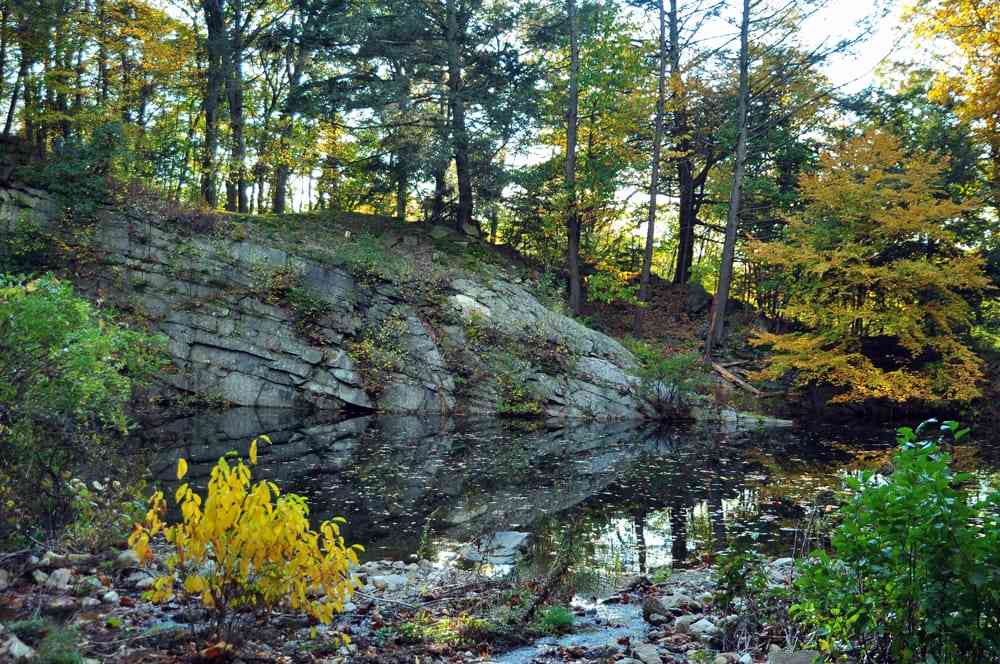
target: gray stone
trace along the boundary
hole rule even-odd
[[[48,578],[48,574],[47,574],[41,570],[37,569],[32,572],[32,578],[35,583],[39,585],[45,584]]]
[[[0,569],[0,592],[5,591],[10,585],[10,573],[4,569]]]
[[[696,315],[705,312],[711,303],[711,297],[701,284],[697,282],[688,283],[684,303],[684,308],[687,314]]]
[[[29,660],[35,657],[35,650],[23,642],[16,636],[11,636],[5,647],[6,653],[15,661],[20,661]]]
[[[371,577],[370,582],[376,589],[388,592],[396,592],[403,589],[409,581],[404,575],[390,574],[388,575],[380,575]]]
[[[65,568],[61,568],[53,571],[48,577],[45,582],[46,587],[56,590],[64,591],[69,590],[71,583],[73,573],[71,569]]]
[[[70,597],[56,597],[45,603],[42,607],[42,613],[52,616],[62,618],[67,616],[77,610],[78,606],[76,600]]]
[[[706,618],[703,618],[689,625],[689,633],[696,638],[703,641],[709,641],[720,634],[720,630],[713,622]]]
[[[432,238],[436,240],[440,240],[448,237],[452,235],[452,231],[444,226],[436,225],[431,228],[429,233]]]
[[[462,224],[462,230],[465,235],[470,237],[477,238],[480,236],[480,232],[477,227],[469,224]]]
[[[701,614],[690,614],[688,615],[683,615],[679,617],[674,621],[673,628],[675,632],[685,634],[689,633],[692,625],[702,619]]]
[[[117,605],[120,601],[120,597],[118,593],[114,590],[110,590],[102,595],[101,600],[104,604]]]
[[[644,664],[662,664],[662,659],[657,648],[654,644],[647,643],[643,643],[634,647],[634,653],[636,658]]]
[[[804,650],[795,652],[775,651],[770,652],[768,656],[768,664],[813,664],[821,655],[818,651],[812,650]]]
[[[115,560],[115,567],[119,569],[130,568],[135,568],[140,566],[140,560],[137,554],[131,549],[126,549],[119,553]]]
[[[91,597],[86,597],[81,600],[80,605],[81,609],[87,610],[95,608],[101,606],[102,603],[99,599]]]

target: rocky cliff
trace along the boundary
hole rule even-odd
[[[461,413],[535,415],[562,418],[633,419],[654,414],[632,372],[635,360],[617,341],[584,326],[542,302],[537,273],[503,257],[479,239],[437,227],[398,223],[376,217],[328,213],[266,217],[201,215],[171,208],[150,196],[130,195],[126,204],[106,209],[90,227],[67,227],[59,219],[58,206],[42,192],[9,184],[0,187],[0,220],[9,234],[41,229],[60,255],[56,263],[93,297],[117,307],[165,335],[173,366],[161,379],[170,389],[239,406],[294,407],[410,413]]]

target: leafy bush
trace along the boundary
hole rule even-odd
[[[29,216],[19,216],[4,221],[0,236],[0,272],[15,273],[34,270],[50,263],[51,238],[41,223],[36,219]]]
[[[572,628],[575,620],[574,614],[567,608],[560,606],[553,606],[546,609],[541,616],[541,623],[544,631],[558,633],[567,631]]]
[[[464,612],[454,616],[445,616],[437,617],[426,611],[420,611],[414,615],[412,619],[399,625],[399,636],[405,641],[450,645],[454,647],[471,646],[490,636],[495,629],[494,625],[486,620],[474,617]]]
[[[832,555],[820,551],[802,569],[796,584],[800,597],[792,614],[817,630],[817,642],[824,652],[852,651],[862,662],[935,662],[941,664],[981,661],[984,653],[1000,653],[1000,491],[984,497],[965,488],[972,478],[949,469],[950,457],[942,448],[948,438],[960,442],[968,433],[955,422],[944,422],[936,439],[922,439],[936,421],[931,419],[916,429],[901,428],[898,433],[900,448],[894,458],[894,472],[884,479],[867,472],[846,481],[854,494],[841,509],[842,522],[832,534]]]
[[[703,368],[701,356],[695,351],[667,354],[665,349],[640,340],[628,338],[624,340],[624,344],[636,358],[639,364],[634,374],[640,378],[644,392],[665,413],[682,410],[691,396],[710,384],[710,379]]]
[[[87,221],[93,218],[100,206],[109,202],[111,177],[116,163],[122,155],[125,146],[121,123],[113,122],[96,127],[89,137],[68,139],[56,148],[50,159],[40,168],[33,166],[23,168],[21,174],[29,183],[51,192],[67,212],[72,221]]]
[[[232,466],[224,456],[213,468],[204,498],[187,483],[181,484],[174,495],[182,516],[179,522],[168,526],[162,519],[166,507],[162,491],[153,494],[144,524],[137,524],[128,543],[144,562],[153,559],[149,541],[161,531],[175,551],[166,560],[168,574],[158,577],[147,597],[154,602],[171,601],[178,592],[188,599],[197,599],[210,610],[218,635],[230,638],[238,624],[240,611],[256,615],[284,604],[325,624],[330,622],[334,613],[342,611],[357,583],[348,570],[350,565],[357,564],[360,545],[347,546],[340,532],[341,517],[321,523],[318,533],[310,527],[307,498],[292,493],[282,494],[274,482],[262,481],[251,484],[251,468],[239,458]],[[270,442],[263,437],[250,443],[249,463],[256,466],[258,441]],[[177,476],[180,481],[187,473],[187,463],[183,458],[178,463]]]
[[[0,504],[4,505],[5,522],[0,524],[0,541],[32,527],[54,528],[70,518],[72,494],[67,483],[74,469],[107,455],[112,440],[127,430],[125,410],[135,384],[142,384],[163,364],[162,340],[120,327],[73,292],[72,287],[50,276],[29,280],[0,276]]]
[[[122,481],[105,478],[103,482],[93,480],[89,485],[78,478],[68,481],[68,488],[72,496],[71,501],[72,518],[62,533],[62,540],[73,550],[102,551],[125,540],[137,520],[141,519],[147,508],[145,499],[142,493],[145,483],[141,481]]]
[[[597,272],[587,277],[587,296],[589,300],[609,304],[627,304],[642,307],[646,304],[638,299],[638,284],[630,283],[626,273]]]
[[[407,332],[407,321],[401,315],[395,314],[389,316],[378,325],[371,326],[365,329],[359,341],[349,346],[350,357],[356,362],[367,392],[372,395],[379,395],[388,383],[392,374],[401,370],[406,359],[406,351],[402,344]]]

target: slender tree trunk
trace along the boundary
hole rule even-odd
[[[99,103],[102,108],[107,104],[109,86],[108,81],[108,68],[107,64],[108,60],[107,49],[104,36],[102,35],[97,37],[98,47],[97,57],[98,71]],[[97,22],[98,26],[103,26],[106,22],[106,0],[97,0],[96,5]]]
[[[272,210],[276,215],[285,213],[288,184],[291,173],[291,167],[285,158],[288,146],[291,139],[295,119],[292,110],[286,101],[280,120],[279,140],[281,159],[275,169],[274,187],[272,192]],[[290,96],[296,89],[300,83],[308,57],[308,52],[304,46],[300,44],[289,72],[289,81],[288,88]]]
[[[576,151],[578,120],[579,49],[577,29],[577,15],[576,0],[567,0],[566,5],[570,43],[570,66],[568,100],[566,113],[567,139],[567,150],[564,175],[567,200],[567,267],[569,274],[570,295],[569,304],[573,315],[581,314],[582,296],[580,265],[580,223],[578,213],[576,195]]]
[[[408,192],[409,185],[408,181],[410,160],[408,153],[408,142],[399,140],[396,159],[396,218],[400,221],[405,221],[406,215]],[[405,121],[407,112],[409,108],[409,81],[405,66],[401,66],[398,71],[403,80],[401,96],[399,101],[400,119]]]
[[[460,233],[464,224],[472,225],[473,200],[469,154],[469,148],[465,117],[465,102],[460,57],[460,41],[457,0],[446,0],[448,79],[449,98],[451,114],[451,129],[458,186],[458,205],[455,224]]]
[[[724,324],[733,270],[739,211],[741,203],[741,190],[747,153],[747,109],[749,94],[749,28],[750,0],[743,0],[743,12],[740,31],[741,43],[739,61],[740,75],[737,120],[738,135],[732,184],[718,288],[712,306],[711,320],[705,344],[705,357],[710,358],[714,345],[722,342],[724,334]]]
[[[247,192],[246,153],[243,77],[243,23],[242,0],[232,0],[233,14],[230,42],[228,50],[229,59],[226,80],[226,91],[229,110],[231,137],[229,175],[227,186],[227,209],[247,214],[249,207]]]
[[[640,282],[639,299],[641,303],[648,303],[651,295],[651,274],[655,236],[655,225],[659,180],[659,172],[665,103],[666,57],[666,21],[663,0],[657,0],[659,26],[657,99],[650,172],[649,201],[647,220],[647,228]],[[643,310],[640,306],[636,311],[634,323],[635,336],[641,336]]]
[[[696,216],[690,134],[687,108],[684,94],[680,58],[681,42],[677,0],[670,0],[670,8],[668,16],[670,48],[670,76],[672,92],[673,120],[671,132],[675,148],[680,154],[676,161],[679,207],[678,244],[673,281],[676,285],[686,283],[690,280],[694,251]]]
[[[218,195],[216,183],[216,156],[219,138],[218,111],[224,77],[225,25],[221,6],[218,0],[202,0],[207,32],[207,71],[204,104],[205,126],[205,143],[201,165],[201,190],[203,201],[210,207],[215,208],[218,204]]]
[[[4,0],[0,6],[0,98],[2,98],[4,93],[5,83],[4,72],[6,71],[7,59],[7,48],[8,42],[7,38],[8,22],[10,11],[8,1]]]
[[[10,136],[14,117],[15,116],[19,92],[24,80],[26,71],[26,61],[22,55],[20,66],[11,92],[11,97],[6,117],[3,133],[4,137]]]
[[[437,224],[443,220],[445,212],[445,198],[447,194],[446,172],[447,162],[439,159],[434,165],[433,178],[434,176],[435,189],[431,207],[431,222]],[[440,131],[442,142],[447,141],[448,128],[450,124],[449,109],[443,97],[441,101],[440,115],[443,119],[440,126]]]

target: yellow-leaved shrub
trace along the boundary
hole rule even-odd
[[[217,627],[227,626],[236,612],[269,610],[284,605],[308,615],[325,624],[342,609],[358,583],[350,574],[349,565],[357,564],[360,545],[347,546],[339,528],[345,521],[339,517],[321,524],[316,532],[310,526],[307,498],[291,493],[283,494],[272,481],[251,482],[251,465],[256,465],[258,440],[270,442],[265,436],[250,443],[249,466],[240,458],[233,465],[223,456],[213,468],[204,498],[186,482],[178,487],[174,496],[182,514],[179,523],[165,524],[166,503],[162,491],[153,494],[144,523],[136,525],[128,543],[143,562],[153,560],[149,541],[160,532],[174,548],[165,562],[169,573],[157,578],[147,598],[158,603],[173,599],[177,594],[198,600],[212,611]],[[179,480],[187,474],[187,461],[180,459],[176,473]]]

